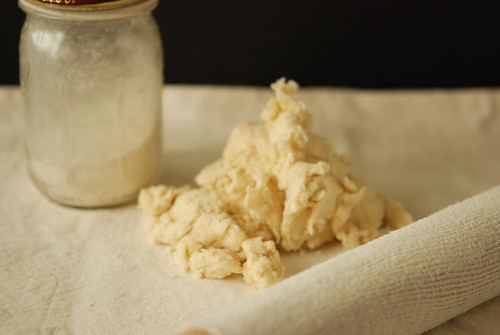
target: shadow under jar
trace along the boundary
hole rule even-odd
[[[152,13],[159,0],[19,0],[19,5],[27,15],[20,39],[20,80],[24,103],[25,137],[28,170],[33,181],[40,191],[54,201],[75,207],[101,207],[121,204],[135,199],[140,189],[156,181],[161,171],[161,99],[163,80],[163,54],[159,30]]]

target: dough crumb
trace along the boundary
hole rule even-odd
[[[242,274],[246,283],[259,291],[281,280],[285,274],[278,250],[289,251],[317,248],[329,241],[337,239],[347,248],[353,248],[376,238],[389,231],[400,228],[412,222],[412,218],[399,203],[382,196],[349,173],[346,159],[336,153],[326,140],[311,131],[311,117],[304,103],[293,97],[300,86],[294,81],[282,78],[271,85],[275,95],[265,106],[261,114],[262,123],[241,123],[232,130],[221,159],[202,169],[196,177],[197,188],[160,185],[142,189],[138,202],[143,214],[143,224],[153,242],[171,246],[173,259],[185,271],[189,271],[202,278],[223,278],[232,274]]]

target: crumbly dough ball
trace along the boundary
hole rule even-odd
[[[176,188],[161,185],[141,190],[139,197],[139,206],[143,213],[143,221],[146,229],[154,243],[161,243],[173,246],[173,257],[176,263],[185,271],[190,271],[200,277],[218,279],[223,278],[234,273],[238,274],[243,273],[246,282],[250,283],[257,289],[262,289],[283,278],[284,269],[280,262],[279,254],[273,241],[262,242],[262,237],[250,238],[231,215],[224,211],[221,201],[215,196],[202,189],[193,189],[189,187]]]
[[[144,223],[154,241],[172,245],[175,249],[174,258],[181,267],[208,278],[221,278],[232,273],[242,273],[247,283],[259,289],[269,286],[284,277],[276,245],[286,251],[298,250],[305,247],[312,249],[334,239],[340,240],[344,246],[351,248],[367,242],[387,232],[410,223],[413,218],[397,203],[383,197],[348,173],[346,158],[336,154],[326,140],[311,131],[311,117],[303,103],[293,97],[298,88],[297,82],[282,79],[271,85],[276,95],[265,106],[261,115],[262,123],[241,123],[233,129],[221,159],[202,169],[195,179],[200,188],[194,189],[159,186],[143,190],[139,198],[139,203],[144,213]]]
[[[326,140],[311,132],[311,117],[304,104],[293,97],[298,88],[297,82],[281,79],[271,85],[276,95],[265,106],[261,116],[265,123],[241,123],[233,129],[221,159],[203,169],[196,178],[196,182],[222,200],[230,211],[251,217],[246,229],[252,229],[251,225],[268,226],[272,232],[272,239],[286,251],[298,250],[303,247],[315,248],[337,237],[346,247],[354,247],[377,237],[389,227],[394,228],[410,223],[412,218],[399,206],[385,206],[386,202],[393,203],[378,195],[370,188],[348,174],[346,159],[336,154]],[[399,221],[395,226],[391,221]]]

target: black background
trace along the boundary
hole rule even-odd
[[[497,1],[489,3],[478,1],[373,1],[367,0],[293,1],[180,1],[162,0],[155,12],[164,39],[165,59],[165,79],[166,83],[208,84],[266,85],[282,76],[295,79],[302,85],[372,88],[388,88],[483,87],[500,86],[500,6]],[[0,40],[2,44],[0,84],[18,84],[18,42],[24,14],[18,7],[16,0],[4,0],[0,12]]]

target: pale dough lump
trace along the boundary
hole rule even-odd
[[[296,82],[282,78],[271,85],[275,95],[265,106],[261,114],[262,123],[241,123],[233,129],[221,159],[203,168],[195,178],[198,187],[179,187],[160,185],[142,189],[138,202],[143,214],[143,223],[153,242],[170,245],[175,262],[184,270],[205,278],[223,278],[232,274],[241,274],[248,284],[259,290],[278,282],[285,276],[278,249],[289,251],[319,247],[326,242],[338,239],[346,248],[352,248],[367,242],[388,231],[399,228],[412,222],[412,218],[399,203],[382,196],[350,174],[344,157],[337,154],[326,140],[311,131],[311,116],[302,102],[293,97],[299,86]]]

